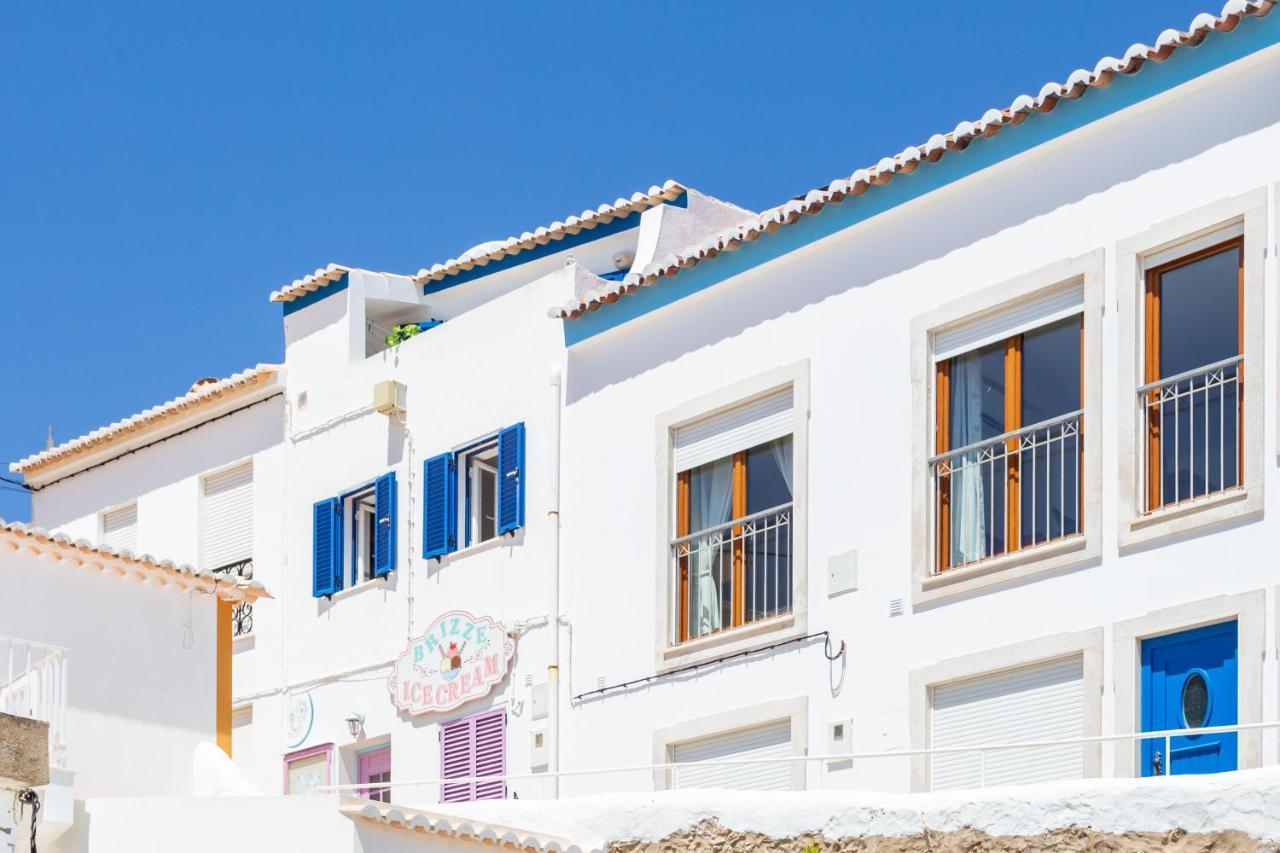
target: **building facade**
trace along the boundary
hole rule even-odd
[[[264,794],[344,784],[373,799],[413,802],[700,786],[925,790],[1082,777],[1221,771],[1277,763],[1277,733],[1255,730],[964,753],[786,762],[787,757],[876,753],[1262,723],[1280,716],[1274,540],[1277,449],[1276,316],[1280,100],[1267,95],[1280,72],[1280,22],[1271,2],[1231,2],[1227,8],[949,132],[760,214],[670,183],[406,276],[331,265],[272,294],[284,311],[285,363],[186,396],[227,396],[70,454],[57,448],[14,465],[33,486],[36,523],[230,567],[247,560],[276,598],[236,643],[232,759]],[[556,770],[633,768],[558,779]]]

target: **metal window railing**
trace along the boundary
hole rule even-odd
[[[67,666],[67,651],[60,647],[0,636],[0,695],[0,712],[45,722],[49,727],[49,748],[51,765],[62,767],[66,747]]]
[[[929,461],[940,550],[934,572],[978,562],[1017,550],[1080,534],[1083,529],[1081,499],[1082,409],[930,457]]]
[[[1139,414],[1146,426],[1142,459],[1147,486],[1143,491],[1143,511],[1147,513],[1241,487],[1243,397],[1241,383],[1244,358],[1239,355],[1140,386],[1137,391]]]
[[[250,634],[253,630],[253,605],[248,602],[239,602],[233,607],[231,617],[232,623],[233,639]],[[253,558],[247,558],[210,570],[213,574],[225,574],[232,575],[241,580],[250,581],[253,576]]]
[[[674,575],[672,606],[675,615],[672,642],[676,643],[788,613],[792,606],[793,504],[787,503],[675,539],[669,545]]]
[[[976,756],[978,765],[977,782],[973,789],[985,788],[989,784],[991,757],[1011,753],[1035,753],[1074,748],[1082,750],[1114,744],[1118,752],[1133,749],[1135,775],[1142,775],[1137,751],[1144,742],[1154,741],[1168,756],[1176,738],[1231,734],[1243,737],[1262,738],[1264,732],[1280,730],[1280,722],[1272,721],[1186,729],[1174,729],[1069,738],[979,743],[964,746],[859,752],[831,753],[762,758],[721,759],[693,762],[672,762],[482,776],[410,780],[390,783],[392,803],[426,805],[435,804],[442,783],[502,782],[522,798],[542,798],[614,791],[637,791],[679,787],[681,770],[721,767],[818,766],[819,770],[830,762],[908,762],[919,759],[931,763],[933,759],[958,756]],[[298,796],[325,794],[363,795],[366,784],[319,785]],[[581,791],[572,791],[568,785],[550,785],[552,780],[578,780]],[[1156,777],[1176,776],[1170,762],[1165,761]],[[822,788],[823,772],[808,775],[810,782]],[[891,774],[876,774],[888,782],[882,788],[887,791],[894,788]],[[1274,749],[1268,747],[1270,757],[1263,764],[1275,764]],[[1123,774],[1113,773],[1113,778],[1122,778]]]

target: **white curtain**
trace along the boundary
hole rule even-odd
[[[691,559],[694,583],[690,585],[689,636],[699,636],[722,627],[720,589],[718,584],[725,578],[731,578],[732,566],[723,546],[724,532],[719,532],[691,541]],[[690,474],[690,532],[695,532],[730,521],[732,497],[732,458],[726,458],[700,467]]]
[[[794,500],[793,473],[793,439],[789,436],[775,440],[771,444],[771,450],[773,458],[779,469],[787,488],[789,496]]]
[[[951,459],[953,471],[950,478],[951,522],[951,546],[950,565],[959,565],[987,557],[985,478],[991,463],[984,465],[978,462],[978,451]],[[950,441],[953,449],[981,440],[982,390],[981,358],[977,352],[954,359],[951,375],[951,403]]]

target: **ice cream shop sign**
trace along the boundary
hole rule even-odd
[[[514,640],[507,635],[503,625],[486,616],[478,617],[464,611],[450,611],[436,618],[421,636],[413,640],[397,660],[388,681],[388,687],[396,708],[413,715],[450,710],[488,693],[505,678],[515,647]]]

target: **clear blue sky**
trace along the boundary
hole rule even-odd
[[[753,209],[776,204],[1040,87],[1190,19],[1221,0],[924,0],[920,2],[720,2],[504,3],[418,1],[378,3],[70,3],[12,2],[1,11],[0,245],[6,268],[0,362],[5,366],[0,454],[4,464],[43,447],[48,424],[62,441],[180,394],[199,376],[221,375],[282,356],[280,307],[267,303],[268,292],[330,261],[411,273],[487,239],[506,237],[672,178]],[[0,484],[0,517],[26,520],[27,497]]]

